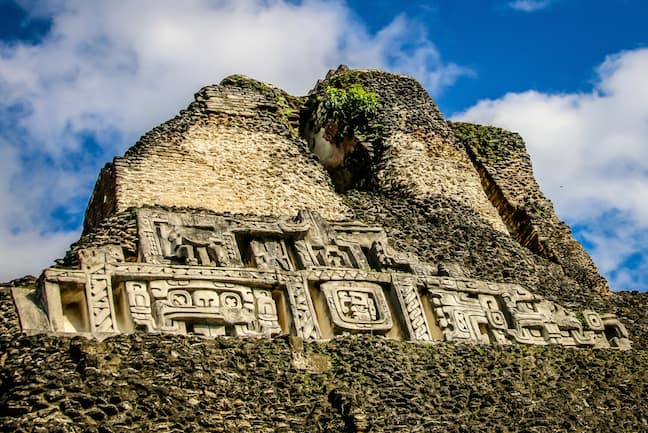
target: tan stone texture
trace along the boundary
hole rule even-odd
[[[568,276],[575,279],[581,287],[589,288],[608,297],[611,292],[607,282],[600,275],[596,266],[589,255],[577,241],[572,237],[570,229],[557,215],[551,202],[542,192],[534,176],[531,161],[522,138],[518,134],[493,127],[468,124],[459,122],[452,124],[455,133],[468,149],[483,186],[490,200],[497,208],[513,237],[522,245],[539,255],[559,264]]]
[[[376,176],[385,184],[398,183],[414,197],[424,198],[429,195],[436,194],[449,197],[473,209],[494,228],[504,233],[508,233],[506,227],[495,208],[488,199],[483,189],[479,178],[472,164],[465,153],[457,148],[451,140],[438,137],[432,137],[423,142],[412,134],[397,132],[388,138],[384,158],[384,168]]]
[[[116,160],[118,183],[118,210],[146,205],[159,205],[202,208],[218,212],[228,212],[258,215],[295,215],[298,209],[313,209],[329,219],[339,220],[349,216],[349,211],[334,192],[325,170],[308,160],[290,140],[276,134],[252,131],[241,128],[209,123],[192,126],[175,148],[155,147],[144,157],[126,164]]]

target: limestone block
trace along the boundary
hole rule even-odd
[[[18,314],[22,331],[29,334],[41,332],[50,328],[49,321],[47,315],[40,305],[38,294],[34,289],[19,287],[13,287],[11,291]]]

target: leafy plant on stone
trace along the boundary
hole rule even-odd
[[[338,88],[330,86],[326,86],[323,102],[325,110],[329,118],[337,123],[338,127],[336,138],[340,141],[343,139],[350,139],[357,134],[364,134],[370,132],[371,127],[370,122],[376,114],[379,106],[379,99],[376,93],[367,91],[359,84],[353,84],[346,88]]]
[[[576,317],[582,325],[584,331],[589,331],[590,329],[589,325],[583,313],[584,312],[579,311],[578,313],[577,311]]]

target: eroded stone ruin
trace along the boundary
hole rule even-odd
[[[169,123],[185,123],[173,133],[167,123],[102,170],[86,215],[84,236],[68,259],[78,265],[46,269],[36,294],[16,293],[23,330],[31,332],[86,333],[97,336],[136,331],[225,336],[273,336],[288,334],[307,339],[327,339],[346,333],[383,334],[392,338],[425,341],[441,340],[507,344],[514,343],[629,348],[626,327],[613,314],[591,311],[573,312],[538,295],[522,281],[491,281],[472,277],[459,262],[423,261],[407,251],[395,252],[379,219],[374,226],[348,219],[355,211],[335,189],[376,189],[421,200],[434,198],[452,200],[493,234],[550,259],[556,255],[531,221],[520,220],[513,196],[520,193],[505,182],[499,183],[451,130],[420,86],[411,79],[373,72],[358,72],[341,69],[319,84],[303,104],[300,127],[306,143],[301,141],[294,126],[299,101],[275,88],[240,77],[227,78],[223,84],[202,89],[186,115]],[[374,136],[350,137],[343,143],[324,133],[345,120],[330,118],[321,89],[347,87],[349,82],[369,78],[376,83],[369,88],[381,97],[382,116],[392,123],[373,128]],[[123,211],[136,221],[133,237],[93,243],[85,242]],[[595,274],[595,267],[566,230],[558,241],[577,250],[561,260],[585,259],[585,268]],[[554,220],[553,210],[533,183],[516,185],[535,195]],[[383,92],[406,86],[415,97],[392,100]],[[522,159],[523,175],[532,180],[529,163]],[[489,254],[469,246],[468,254]],[[307,152],[314,151],[323,165]]]
[[[306,97],[295,97],[276,87],[239,75],[200,90],[186,110],[143,136],[134,146],[102,168],[86,212],[82,237],[55,266],[45,269],[37,282],[26,280],[11,283],[14,307],[3,297],[4,360],[9,358],[1,404],[13,414],[6,425],[19,431],[39,419],[54,420],[75,432],[73,424],[96,429],[99,424],[154,429],[146,419],[161,406],[174,413],[167,400],[153,400],[152,406],[131,414],[134,403],[109,385],[89,385],[88,376],[108,374],[129,390],[136,376],[116,364],[146,371],[151,352],[167,358],[159,368],[173,370],[158,380],[175,390],[175,358],[192,363],[231,356],[210,344],[255,347],[283,368],[324,375],[290,398],[310,398],[324,409],[268,421],[265,417],[284,403],[255,396],[245,397],[252,408],[242,421],[226,421],[230,409],[212,406],[223,389],[193,383],[187,392],[208,396],[209,414],[173,423],[163,414],[162,431],[203,428],[213,431],[411,431],[438,431],[412,416],[413,394],[408,390],[413,381],[393,383],[393,375],[372,363],[375,358],[396,369],[394,362],[423,363],[426,356],[400,341],[487,344],[494,356],[511,356],[515,365],[532,356],[518,347],[561,347],[630,349],[627,361],[645,367],[644,342],[646,324],[641,312],[644,298],[612,294],[590,258],[538,188],[522,139],[516,134],[493,127],[447,122],[421,85],[407,76],[341,67],[328,73]],[[30,345],[39,338],[49,359],[58,359],[68,350],[78,367],[62,367],[62,374],[82,374],[74,386],[84,393],[108,393],[121,402],[81,403],[86,412],[57,398],[21,409],[23,358],[5,355],[16,344]],[[373,104],[355,123],[330,108],[350,91]],[[384,378],[375,384],[353,385],[357,378],[339,366],[358,358],[367,349],[373,355],[353,368]],[[385,395],[379,403],[361,388],[379,389],[391,380],[396,401]],[[483,355],[437,344],[445,360]],[[275,373],[263,370],[264,361],[255,360],[247,380],[259,380]],[[200,356],[185,351],[182,341],[168,338],[183,338],[205,348]],[[431,412],[460,397],[442,390]],[[625,427],[630,432],[644,419],[637,411]],[[482,414],[478,426],[500,422]],[[242,387],[227,390],[226,400],[230,402]],[[442,377],[424,372],[423,382]],[[469,410],[447,406],[448,414]],[[387,404],[392,417],[379,416]],[[291,346],[286,350],[283,336],[290,336]],[[179,389],[175,399],[188,399]],[[149,383],[140,385],[155,396]],[[290,352],[290,368],[282,357]],[[604,361],[609,370],[618,361]],[[560,361],[567,371],[572,361]],[[218,337],[257,337],[230,340]],[[218,364],[217,372],[231,368]],[[61,353],[58,345],[71,345]]]

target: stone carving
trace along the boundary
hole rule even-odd
[[[439,324],[446,340],[451,341],[485,343],[496,342],[504,344],[508,342],[504,335],[504,331],[507,327],[506,319],[498,307],[495,298],[490,295],[477,295],[466,293],[437,290],[430,292],[435,308],[436,315],[439,319]]]
[[[111,280],[103,276],[97,276],[93,275],[90,279],[87,292],[88,296],[87,299],[90,312],[90,327],[92,332],[99,333],[108,333],[117,331],[114,321],[114,309],[112,299]]]
[[[119,263],[124,261],[124,256],[121,246],[111,245],[103,248],[85,249],[79,251],[78,258],[81,269],[93,271],[96,268],[101,268],[107,263]]]
[[[389,248],[385,241],[373,241],[369,253],[370,257],[379,269],[380,270],[393,270],[407,272],[412,272],[412,265],[415,260],[404,254],[398,253]]]
[[[136,327],[139,327],[151,332],[157,329],[153,319],[150,297],[147,287],[147,283],[129,281],[125,283],[125,288],[128,298],[128,303],[131,317]]]
[[[604,331],[603,335],[597,334],[597,347],[614,347],[626,350],[631,348],[631,344],[628,333],[624,325],[617,319],[615,315],[608,313],[599,314],[592,311],[587,310],[583,312],[586,325],[593,331]]]
[[[429,328],[418,293],[416,278],[412,276],[393,275],[393,286],[397,294],[400,304],[404,310],[404,321],[406,324],[410,338],[414,340],[423,341],[428,341],[432,339],[430,333]]]
[[[287,287],[293,314],[296,331],[299,336],[305,339],[319,339],[322,335],[318,325],[310,296],[308,292],[306,284],[302,281],[297,283],[289,283]]]
[[[445,340],[470,343],[527,344],[630,348],[626,330],[616,317],[587,310],[578,315],[519,286],[466,279],[454,264],[428,264],[391,249],[384,230],[354,222],[327,222],[314,212],[300,212],[295,218],[245,217],[186,211],[170,211],[158,208],[138,209],[139,263],[126,262],[120,247],[111,245],[79,251],[79,269],[48,269],[43,273],[41,292],[51,331],[101,335],[136,331],[196,334],[208,337],[225,336],[268,337],[288,333],[307,339],[319,339],[345,333],[367,332],[420,341],[433,341],[433,327]]]
[[[340,282],[323,282],[320,288],[325,296],[334,326],[341,332],[368,331],[379,333],[389,331],[392,327],[392,318],[382,287],[374,283]]]
[[[126,289],[131,317],[137,325],[145,327],[148,332],[158,331],[174,333],[193,333],[208,336],[233,335],[240,336],[273,336],[281,333],[276,305],[269,290],[255,289],[237,284],[187,280],[155,280],[148,283],[126,282]]]
[[[138,225],[140,237],[140,250],[144,262],[153,263],[184,264],[195,266],[242,266],[241,260],[234,235],[223,230],[224,221],[223,217],[213,215],[185,213],[172,213],[143,207],[138,213]]]
[[[518,285],[508,284],[496,285],[479,283],[474,285],[469,281],[457,282],[459,286],[472,285],[470,292],[452,292],[437,288],[443,285],[447,286],[447,280],[438,280],[436,285],[429,285],[428,296],[432,298],[439,324],[446,340],[455,341],[488,343],[493,342],[504,344],[511,342],[540,345],[557,344],[568,346],[630,348],[627,331],[614,316],[606,325],[604,317],[592,311],[582,312],[582,322],[577,315],[556,304],[531,293]],[[607,335],[613,335],[609,340]]]
[[[250,244],[255,260],[256,266],[261,269],[274,269],[276,268],[280,270],[289,271],[293,269],[285,244],[282,240],[277,240],[267,239],[262,241],[256,240],[252,240]]]

